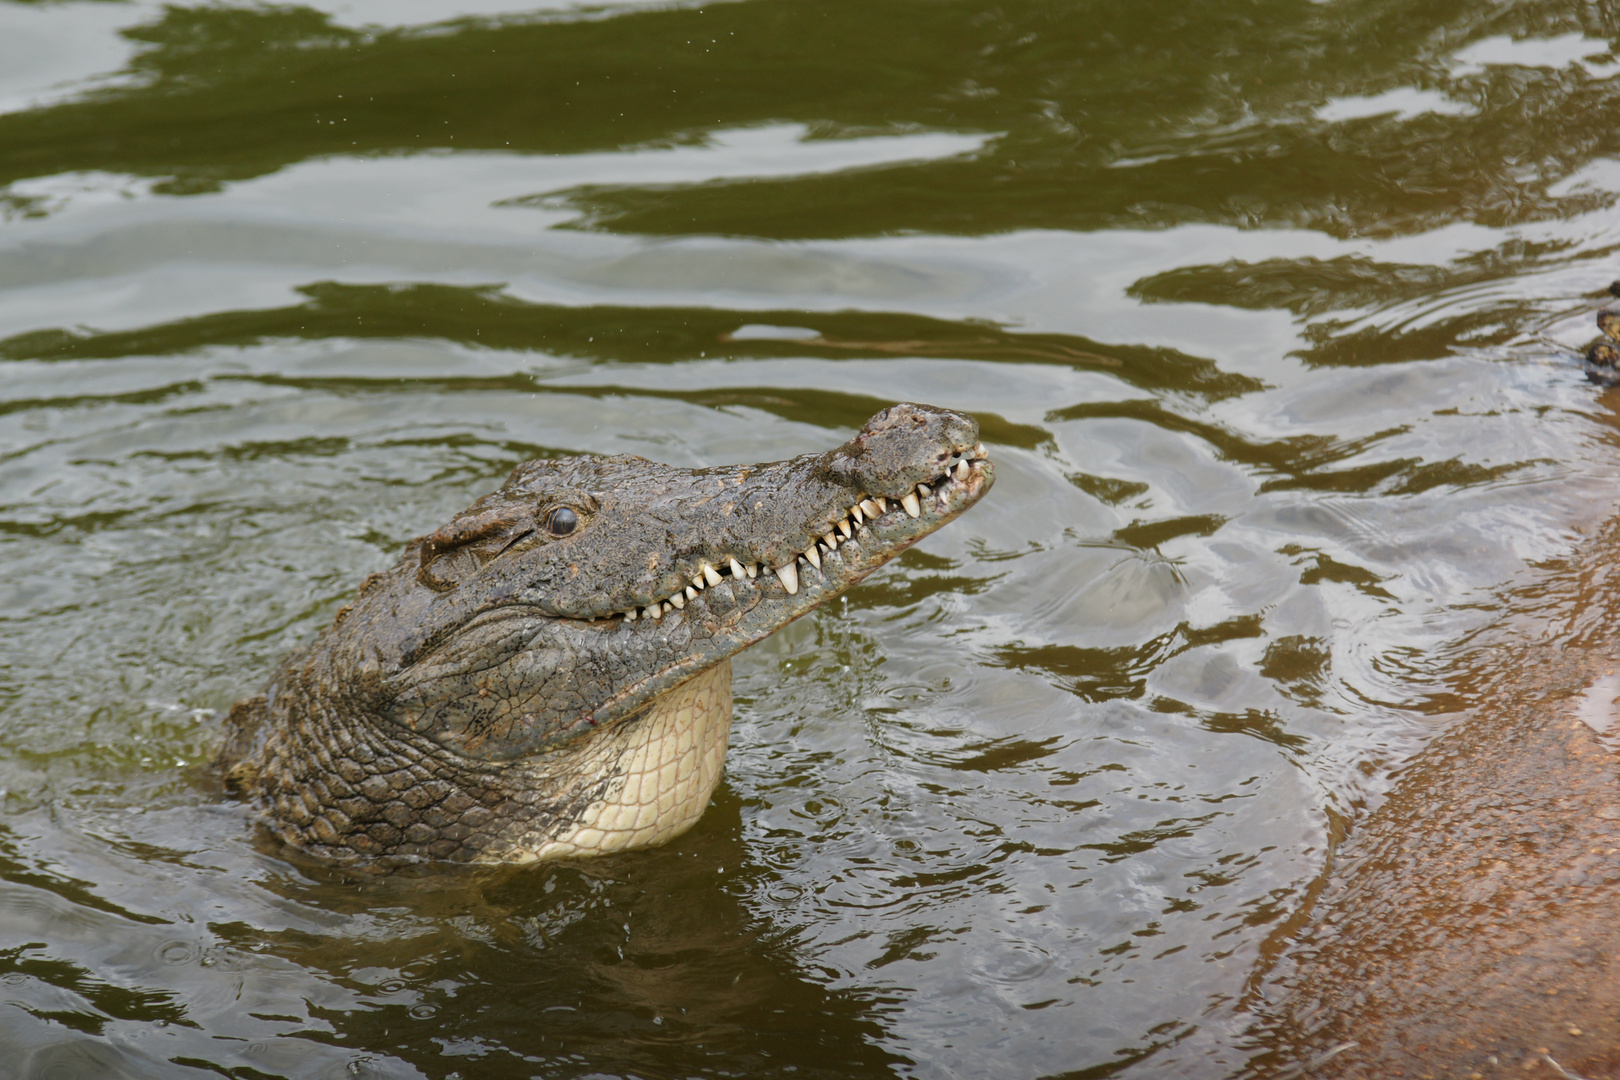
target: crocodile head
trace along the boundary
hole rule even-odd
[[[660,842],[696,821],[718,776],[730,719],[729,656],[839,594],[980,499],[993,483],[993,470],[969,416],[926,406],[901,403],[874,416],[852,440],[829,452],[765,464],[687,470],[630,456],[541,459],[518,466],[505,484],[437,531],[410,544],[398,566],[365,582],[356,600],[315,643],[290,657],[263,694],[236,707],[224,757],[234,786],[262,804],[281,838],[326,857],[517,859],[597,852]]]

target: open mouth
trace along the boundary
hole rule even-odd
[[[663,598],[604,616],[596,621],[620,620],[626,623],[659,619],[683,608],[707,588],[729,582],[774,591],[777,586],[788,596],[797,596],[802,585],[821,580],[835,587],[846,586],[873,569],[881,560],[931,532],[973,503],[984,491],[991,464],[982,442],[948,459],[942,472],[899,498],[862,494],[829,529],[801,552],[775,566],[728,557],[702,562],[688,574],[689,583]]]

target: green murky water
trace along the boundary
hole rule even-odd
[[[1344,829],[1388,788],[1390,771],[1467,700],[1448,678],[1481,630],[1535,613],[1525,584],[1614,499],[1616,438],[1604,400],[1543,336],[1583,346],[1594,298],[1620,271],[1620,9],[1611,4],[1272,0],[1121,4],[898,2],[578,7],[364,0],[313,7],[0,1],[0,1051],[16,1077],[1232,1077],[1268,1047],[1249,1032],[1266,973]],[[197,779],[224,710],[330,618],[363,576],[533,455],[624,451],[695,466],[823,449],[899,398],[974,411],[999,466],[992,498],[846,598],[737,659],[738,718],[725,781],[700,826],[669,848],[593,862],[359,881],[288,859]]]

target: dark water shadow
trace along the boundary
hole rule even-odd
[[[1507,8],[1352,0],[1327,7],[1263,0],[1244,9],[1160,1],[1122,6],[841,1],[817,4],[748,2],[580,15],[460,20],[428,28],[350,29],[305,6],[169,7],[155,21],[123,31],[140,49],[118,80],[77,98],[0,116],[0,183],[89,170],[156,179],[158,194],[201,193],[318,157],[394,155],[436,150],[559,154],[700,142],[710,131],[797,122],[818,138],[938,130],[996,136],[982,152],[952,158],[783,178],[727,179],[684,185],[594,185],[532,197],[578,210],[577,227],[641,234],[716,234],[782,238],[864,236],[908,231],[974,236],[1019,229],[1155,228],[1192,222],[1307,228],[1359,236],[1418,232],[1461,220],[1499,227],[1606,207],[1612,194],[1557,186],[1587,163],[1615,152],[1620,86],[1579,66],[1452,68],[1450,54],[1485,36],[1542,37],[1581,31],[1599,53],[1620,28],[1610,8],[1532,2]],[[1332,121],[1317,114],[1328,101],[1404,88],[1436,95],[1444,107]],[[49,199],[9,190],[2,208],[11,216],[49,213]]]
[[[751,861],[740,839],[740,802],[723,787],[699,827],[668,847],[606,859],[492,871],[437,866],[415,875],[369,880],[321,870],[271,884],[287,898],[333,913],[363,914],[374,909],[405,907],[433,930],[392,940],[299,941],[295,934],[271,943],[278,955],[339,978],[360,967],[396,973],[371,992],[371,1008],[326,1016],[339,1043],[356,1048],[383,1048],[429,1071],[449,1046],[479,1047],[477,1075],[622,1076],[892,1077],[907,1061],[884,1047],[883,1013],[899,1001],[873,990],[833,989],[811,977],[795,952],[794,928],[776,925],[756,907],[772,886],[771,873]],[[238,946],[250,946],[256,935],[244,926]]]
[[[1142,389],[1221,399],[1261,388],[1257,379],[1220,370],[1214,361],[1162,347],[1103,344],[1077,335],[1015,332],[980,322],[881,312],[738,311],[695,307],[568,306],[525,302],[503,294],[498,286],[402,285],[348,285],[327,282],[301,287],[306,303],[275,309],[223,312],[114,333],[58,329],[31,332],[0,341],[0,360],[107,359],[133,355],[162,356],[215,347],[248,347],[274,341],[429,339],[488,349],[541,351],[594,363],[683,363],[702,357],[717,359],[821,358],[834,360],[916,357],[1049,365],[1102,371]],[[736,338],[735,332],[747,324],[795,328],[814,335]],[[519,374],[491,381],[491,388],[532,388],[533,380]],[[1015,445],[1034,445],[1034,428],[1023,433],[1003,432]]]
[[[776,924],[769,913],[773,876],[751,859],[740,839],[740,802],[723,785],[698,828],[665,848],[601,860],[483,869],[440,865],[384,876],[285,861],[289,853],[261,842],[258,854],[242,845],[247,833],[206,856],[220,870],[252,883],[234,888],[171,859],[168,891],[129,898],[138,908],[212,910],[199,942],[188,920],[120,911],[101,900],[95,920],[130,931],[88,931],[92,946],[68,931],[0,950],[0,998],[23,1009],[0,1035],[0,1044],[18,1047],[23,1077],[46,1076],[77,1061],[98,1076],[325,1076],[530,1077],[615,1076],[649,1078],[706,1076],[890,1078],[910,1063],[886,1045],[885,1014],[899,1003],[881,990],[831,986],[843,973],[809,970],[797,951],[795,927]],[[34,859],[0,864],[0,888],[17,908],[17,929],[45,907],[79,923],[83,889],[57,878],[35,842]],[[162,1043],[129,1039],[130,1025],[174,1025],[194,1032],[163,1055]],[[237,1006],[219,1000],[234,984]],[[58,899],[28,900],[40,888]]]

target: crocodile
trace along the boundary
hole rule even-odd
[[[409,542],[396,566],[369,577],[314,642],[291,653],[260,693],[232,707],[218,761],[226,790],[252,806],[275,838],[320,860],[386,866],[425,861],[510,862],[603,854],[665,843],[699,820],[721,775],[731,725],[731,656],[843,592],[984,497],[995,473],[972,418],[951,410],[903,402],[877,413],[851,440],[828,452],[763,464],[687,469],[629,456],[534,459],[516,467],[503,485],[430,534]]]

